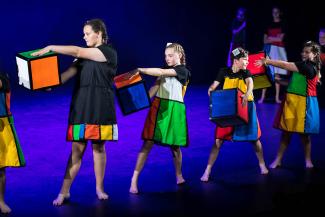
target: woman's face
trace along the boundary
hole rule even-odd
[[[181,56],[178,52],[175,52],[174,48],[167,48],[165,51],[165,60],[168,66],[173,66],[178,65],[180,64],[180,60]]]
[[[95,47],[99,46],[102,42],[101,32],[95,33],[90,25],[85,25],[83,29],[84,35],[83,39],[85,40],[88,47]]]
[[[241,58],[237,60],[238,59],[234,59],[234,63],[237,68],[240,69],[246,69],[249,62],[248,60],[248,56],[244,57],[241,57]]]
[[[304,47],[302,53],[301,52],[302,60],[304,61],[311,60],[309,61],[314,61],[314,58],[317,56],[311,51],[311,47]]]
[[[275,19],[279,19],[280,17],[280,10],[277,8],[273,8],[272,13],[273,18]]]

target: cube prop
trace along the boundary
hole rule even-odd
[[[51,87],[59,85],[61,84],[58,66],[58,59],[57,54],[53,52],[49,52],[41,56],[32,56],[30,54],[39,50],[33,50],[31,51],[23,52],[16,54],[16,59],[18,70],[19,84],[29,89],[33,90]]]
[[[271,87],[273,82],[274,82],[274,76],[269,68],[264,66],[259,67],[255,66],[255,61],[259,60],[263,57],[265,58],[266,56],[264,52],[262,52],[258,53],[249,55],[249,63],[247,67],[247,68],[250,72],[252,74],[254,85],[254,89],[259,89],[264,88]]]
[[[118,100],[123,114],[126,115],[133,113],[146,108],[150,107],[151,103],[149,95],[146,88],[145,83],[140,74],[137,74],[130,78],[129,79],[128,73],[125,73],[115,77],[114,80]]]
[[[227,89],[223,90],[219,90],[211,92],[210,99],[210,120],[214,122],[221,127],[225,127],[243,125],[248,123],[248,102],[244,107],[242,104],[242,98],[243,92],[238,89]]]

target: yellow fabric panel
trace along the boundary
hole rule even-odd
[[[283,109],[280,120],[280,128],[291,132],[299,132],[303,133],[304,131],[305,120],[306,108],[306,97],[293,94],[287,93],[285,103],[283,107]]]
[[[113,139],[113,135],[111,134],[113,134],[112,125],[100,125],[101,140],[111,140]]]
[[[0,118],[0,168],[10,166],[20,166],[19,158],[18,156],[15,139],[10,125],[8,119],[8,117],[2,117],[4,118]]]
[[[231,89],[236,88],[240,89],[243,93],[246,93],[247,91],[247,87],[245,81],[243,79],[235,78],[236,79],[226,77],[224,82],[223,89]],[[253,101],[254,99],[252,95],[248,98],[249,101]]]

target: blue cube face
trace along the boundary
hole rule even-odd
[[[117,89],[117,95],[121,108],[122,111],[124,115],[132,113],[148,107],[150,107],[150,99],[148,95],[147,91],[143,82],[140,82],[133,85]]]
[[[237,89],[228,89],[230,90],[225,90],[215,91],[211,93],[210,100],[210,117],[212,118],[216,118],[227,117],[236,115],[237,111],[236,105],[237,97]]]

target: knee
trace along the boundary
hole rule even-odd
[[[147,153],[145,154],[149,153],[154,143],[151,141],[145,141],[141,150],[141,153]]]
[[[93,144],[93,151],[97,153],[105,153],[105,148],[104,144]]]
[[[219,150],[221,147],[223,143],[223,141],[219,139],[216,139],[215,143],[215,147]]]

